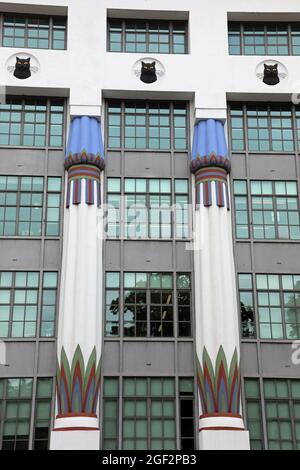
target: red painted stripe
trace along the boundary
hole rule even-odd
[[[206,427],[204,428],[199,428],[199,432],[206,430],[217,431],[236,431],[245,431],[245,428],[226,427]]]
[[[92,413],[89,414],[85,413],[69,413],[65,414],[60,414],[56,416],[56,419],[72,418],[81,417],[93,418],[97,418],[97,415]]]
[[[243,419],[243,418],[240,414],[230,413],[210,413],[208,414],[204,414],[200,416],[200,419],[216,417],[227,417],[238,418]]]
[[[99,428],[93,428],[89,427],[87,428],[81,427],[77,427],[71,428],[66,427],[66,428],[57,429],[53,429],[54,432],[58,432],[61,431],[65,432],[66,431],[98,431],[101,429]]]

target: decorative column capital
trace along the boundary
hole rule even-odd
[[[195,126],[191,165],[190,164],[191,172],[195,174],[196,196],[196,204],[198,208],[202,203],[206,208],[216,204],[219,207],[226,207],[230,209],[227,177],[231,170],[231,163],[228,152],[224,129],[224,125],[222,121],[213,119],[206,119],[198,122]],[[215,197],[213,197],[213,189],[215,189]]]
[[[83,116],[73,118],[71,124],[69,138],[65,159],[65,169],[68,170],[73,166],[83,164],[95,166],[102,171],[105,166],[103,141],[100,122],[95,117]]]
[[[73,119],[71,123],[69,139],[65,159],[65,168],[68,172],[67,200],[66,207],[69,208],[71,203],[76,206],[82,203],[84,189],[85,191],[85,201],[87,205],[94,205],[97,198],[97,205],[99,208],[101,204],[101,171],[105,168],[104,149],[100,123],[97,118],[86,116],[78,116]],[[96,199],[95,194],[98,194]]]
[[[200,169],[210,167],[217,167],[222,168],[229,174],[231,170],[231,163],[225,136],[224,125],[220,120],[210,119],[200,121],[195,125],[193,147],[191,165],[191,170],[194,174]]]

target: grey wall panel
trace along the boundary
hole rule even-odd
[[[108,177],[119,177],[121,174],[121,152],[117,152],[107,151],[106,158],[106,166],[105,171]]]
[[[171,375],[175,373],[174,342],[165,342],[159,341],[139,342],[129,342],[124,342],[124,350],[122,358],[123,363],[122,365],[123,373],[130,375]]]
[[[178,344],[177,358],[178,362],[178,373],[184,375],[188,374],[189,375],[194,376],[195,371],[194,368],[195,361],[194,350],[194,346],[193,342],[183,342],[179,341]]]
[[[102,357],[102,364],[103,374],[120,374],[120,343],[115,341],[105,341],[104,343],[104,347]]]
[[[187,155],[188,154],[175,153],[174,156],[174,161],[175,175],[173,176],[180,178],[188,178],[191,176],[190,167],[190,160]]]
[[[40,264],[41,240],[2,240],[0,244],[0,269],[9,270],[14,270],[25,269],[23,270],[40,269]]]
[[[47,240],[45,241],[44,256],[44,268],[46,269],[55,270],[59,270],[61,267],[60,240]]]
[[[261,344],[261,350],[262,372],[263,376],[276,377],[293,377],[300,378],[300,364],[293,364],[292,360],[292,356],[295,351],[289,343],[276,343],[270,344],[272,343],[265,343]]]
[[[117,241],[106,241],[105,244],[105,269],[108,270],[120,270],[121,264],[121,242]]]
[[[282,179],[280,180],[289,179],[296,179],[296,160],[294,156],[290,155],[284,155],[284,156],[276,154],[272,155],[255,155],[251,154],[251,158],[249,158],[249,166],[250,178],[267,179]]]
[[[244,179],[246,176],[246,162],[245,155],[241,155],[233,154],[232,157],[232,177],[235,179]]]
[[[46,153],[44,150],[38,149],[31,149],[27,148],[21,149],[16,149],[10,148],[4,149],[0,149],[1,169],[1,174],[37,175],[41,175],[45,173],[45,169],[46,161],[45,157]]]
[[[256,343],[242,343],[241,348],[241,372],[244,376],[248,376],[257,375],[259,372],[258,357],[257,351],[257,347]]]
[[[9,367],[0,367],[0,375],[3,377],[32,377],[34,373],[35,357],[35,352],[36,346],[35,342],[21,342],[23,341],[13,343],[7,342],[7,362],[9,365]]]
[[[56,344],[55,342],[40,342],[39,346],[38,369],[38,373],[40,374],[52,376],[56,374],[56,359],[57,355]]]
[[[250,243],[245,242],[241,243],[237,243],[235,248],[236,254],[235,260],[236,264],[237,271],[240,272],[247,272],[251,271],[251,247]]]
[[[176,269],[179,270],[185,270],[189,271],[192,270],[193,264],[193,251],[192,251],[188,249],[189,245],[187,242],[176,242]]]
[[[126,152],[124,156],[124,177],[146,177],[169,178],[172,172],[171,159],[171,155],[168,153],[137,152],[132,153]]]
[[[299,273],[299,267],[300,243],[254,243],[254,255],[256,272],[277,273]]]
[[[156,271],[163,270],[171,270],[173,265],[173,261],[172,257],[173,253],[173,247],[172,242],[138,241],[126,241],[124,244],[124,270],[152,270]]]
[[[52,175],[63,175],[64,173],[64,152],[61,151],[49,150],[48,163],[48,173]]]

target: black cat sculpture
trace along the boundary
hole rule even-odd
[[[142,61],[142,65],[141,72],[140,80],[145,83],[149,84],[153,83],[157,81],[156,67],[156,63],[155,61],[151,63],[146,63]]]
[[[264,72],[263,81],[265,84],[273,86],[274,85],[278,84],[280,81],[279,75],[278,72],[278,64],[272,65],[270,65],[264,64]]]
[[[14,76],[17,78],[22,80],[31,77],[30,62],[30,58],[25,59],[21,59],[17,57],[16,59],[16,63],[14,72]]]

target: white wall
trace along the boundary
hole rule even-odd
[[[255,70],[262,57],[229,56],[227,42],[227,12],[251,12],[272,13],[289,12],[293,18],[300,17],[300,4],[299,0],[216,0],[206,2],[196,0],[128,0],[47,0],[49,12],[55,6],[67,7],[69,20],[68,25],[68,51],[26,50],[36,56],[41,65],[40,72],[24,82],[20,82],[7,72],[1,76],[10,90],[18,93],[20,85],[25,93],[34,93],[38,87],[45,89],[45,93],[54,88],[63,89],[62,93],[68,94],[70,89],[70,103],[74,106],[90,106],[90,114],[98,113],[101,102],[101,89],[107,96],[114,96],[116,91],[125,96],[127,92],[187,92],[190,97],[195,93],[195,104],[197,108],[217,108],[221,109],[226,107],[226,92],[234,94],[251,93],[269,93],[273,96],[294,92],[293,84],[300,76],[299,71],[300,57],[277,57],[288,69],[289,77],[276,87],[269,88],[257,79]],[[153,56],[162,62],[166,69],[166,74],[159,82],[152,85],[144,85],[132,72],[133,64],[145,54],[117,53],[106,53],[106,25],[107,9],[116,9],[161,10],[163,2],[163,10],[183,10],[189,12],[190,22],[190,55],[172,55],[158,54]],[[0,48],[0,70],[4,69],[8,58],[18,50],[9,48]],[[14,0],[9,2],[1,2],[0,5],[22,4],[25,12],[27,3],[38,6],[43,5],[42,1],[34,0],[27,2]]]

